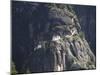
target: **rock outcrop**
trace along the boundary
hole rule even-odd
[[[88,6],[81,7],[83,6],[74,6],[74,9],[78,17],[81,24],[81,28],[83,32],[84,31],[86,39],[88,42],[90,46],[92,51],[93,51],[94,55],[96,55],[96,50],[95,52],[96,47],[96,43],[95,45],[96,39],[96,7],[94,6],[86,7]],[[80,10],[80,12],[77,11]],[[91,12],[92,12],[92,13],[91,14]]]
[[[85,38],[84,34],[81,29],[81,26],[79,22],[76,14],[69,10],[68,6],[71,6],[69,5],[54,4],[40,3],[25,3],[18,2],[20,3],[14,2],[13,3],[13,17],[12,15],[13,21],[13,44],[13,60],[15,61],[17,69],[18,72],[19,70],[19,73],[27,73],[27,69],[28,71],[29,69],[30,73],[44,72],[65,71],[74,70],[80,70],[95,69],[96,65],[95,55],[94,54],[91,50],[89,45],[86,39]],[[23,57],[19,58],[17,57],[18,55]],[[23,9],[18,9],[19,7]],[[20,50],[16,50],[16,48],[18,49]]]

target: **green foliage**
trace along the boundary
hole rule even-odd
[[[57,7],[61,9],[67,8],[66,7],[66,5],[58,4]]]
[[[51,3],[53,4],[48,4],[46,5],[50,8],[55,7],[62,9],[65,9],[63,8],[67,9],[74,14],[75,14],[74,9],[73,11],[73,6],[72,5],[64,4],[59,4]]]
[[[74,12],[73,7],[72,5],[66,5],[66,8],[71,12],[74,14],[75,14],[75,10]]]
[[[54,3],[49,3],[51,4],[47,4],[45,5],[49,8],[56,7],[56,4]]]
[[[79,36],[78,35],[74,35],[73,38],[73,40],[78,40],[79,38]]]
[[[79,32],[79,36],[83,39],[85,36],[84,32],[80,31],[82,32]]]
[[[17,72],[16,69],[14,62],[11,62],[11,75],[16,75]]]
[[[84,32],[81,31],[81,33],[80,31],[78,35],[74,35],[73,38],[73,40],[78,40],[79,38],[79,36],[82,40],[85,36]]]

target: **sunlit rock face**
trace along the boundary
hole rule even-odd
[[[36,3],[18,2],[13,2],[12,6],[13,6],[12,10],[13,10],[12,14],[13,26],[12,25],[13,29],[13,49],[12,53],[14,62],[15,62],[18,73],[27,73],[27,70],[31,71],[29,72],[31,73],[46,72],[63,71],[74,70],[78,70],[95,69],[96,65],[95,56],[93,52],[92,52],[88,43],[81,29],[81,24],[79,23],[77,15],[69,9],[68,8],[69,5],[52,4],[42,3]]]

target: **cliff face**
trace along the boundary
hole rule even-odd
[[[80,22],[82,31],[84,31],[86,39],[88,42],[94,54],[96,55],[96,50],[95,52],[96,47],[96,43],[95,45],[96,39],[96,7],[94,6],[89,7],[85,6],[83,7],[79,5],[80,6],[74,6],[74,9],[77,15]]]
[[[15,62],[17,70],[20,72],[18,73],[27,73],[27,71],[31,71],[28,73],[35,72],[49,72],[58,71],[75,70],[94,69],[95,69],[95,56],[92,52],[88,43],[86,39],[85,38],[85,34],[82,32],[80,23],[79,22],[77,16],[71,8],[71,6],[69,5],[52,4],[42,3],[35,3],[17,2],[13,2],[12,7],[13,5],[12,12],[12,29],[13,33],[12,46],[12,51],[13,61]]]

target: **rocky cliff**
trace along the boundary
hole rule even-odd
[[[77,16],[71,6],[71,5],[54,4],[42,3],[38,3],[22,2],[18,2],[14,1],[12,4],[12,32],[12,54],[13,58],[12,58],[16,65],[16,67],[19,73],[28,73],[47,72],[59,71],[80,70],[95,69],[96,65],[95,61],[96,62],[94,53],[92,52],[90,47],[86,39],[85,40],[85,35],[83,31],[82,32],[82,28]]]
[[[81,25],[81,29],[82,29],[82,31],[84,31],[86,39],[87,40],[91,48],[91,49],[96,56],[96,51],[95,50],[96,49],[96,45],[95,42],[96,42],[96,7],[95,6],[84,6],[83,8],[82,6],[79,5],[78,6],[74,6],[74,9],[77,15]],[[79,11],[80,10],[80,11]],[[78,11],[79,11],[79,12]]]

